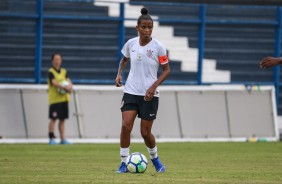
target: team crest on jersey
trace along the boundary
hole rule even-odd
[[[147,55],[146,53],[147,57],[148,57],[152,59],[153,59],[153,50],[147,50]]]

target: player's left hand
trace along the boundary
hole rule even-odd
[[[260,63],[260,67],[264,69],[273,67],[277,65],[281,64],[281,58],[270,57],[266,57],[262,59]]]
[[[151,101],[153,99],[156,89],[156,87],[155,86],[151,86],[146,92],[144,99],[146,101]]]

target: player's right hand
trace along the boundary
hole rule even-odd
[[[122,85],[122,76],[120,75],[118,75],[115,80],[115,83],[116,87],[121,87]]]

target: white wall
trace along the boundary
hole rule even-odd
[[[263,138],[278,139],[278,128],[276,119],[276,107],[274,99],[274,92],[273,87],[269,86],[255,88],[251,91],[247,91],[244,86],[164,86],[160,88],[161,92],[158,116],[156,121],[154,122],[153,131],[156,137],[165,138],[218,139],[218,138],[229,139],[246,138],[254,136]],[[122,89],[110,86],[76,86],[69,105],[70,109],[70,117],[66,124],[66,136],[70,138],[118,138],[120,133],[121,121],[120,105],[122,96]],[[0,128],[0,135],[6,138],[46,138],[48,133],[48,116],[47,87],[42,85],[0,85],[0,113],[1,117]],[[136,119],[134,128],[132,134],[132,138],[140,138],[140,119]]]

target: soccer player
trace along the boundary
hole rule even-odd
[[[124,94],[121,105],[122,119],[122,124],[120,138],[120,150],[121,164],[117,172],[122,173],[128,172],[126,165],[126,160],[129,155],[130,149],[130,136],[134,123],[134,121],[137,115],[141,120],[141,134],[147,147],[152,162],[157,172],[164,172],[167,170],[160,160],[157,153],[157,148],[155,138],[151,131],[153,122],[156,118],[157,114],[159,98],[159,92],[157,88],[168,76],[170,72],[170,69],[167,55],[165,47],[157,40],[151,37],[153,26],[153,21],[146,8],[141,8],[141,15],[138,19],[136,29],[140,35],[127,41],[122,50],[123,57],[120,62],[116,79],[114,84],[118,87],[122,86],[122,73],[130,59],[131,66],[124,90]],[[158,79],[157,75],[158,69],[161,64],[162,72]]]
[[[275,66],[278,65],[282,64],[282,58],[272,57],[266,57],[262,59],[260,63],[260,67],[264,69],[266,68],[270,68]]]
[[[53,67],[50,68],[48,74],[48,92],[49,112],[49,116],[50,120],[49,127],[49,140],[50,138],[49,144],[53,145],[56,144],[54,132],[56,120],[58,119],[59,121],[59,129],[60,137],[61,141],[60,144],[69,144],[69,143],[65,138],[64,131],[65,127],[64,122],[66,121],[64,120],[68,118],[68,103],[70,100],[70,94],[72,91],[72,83],[69,77],[68,77],[66,69],[62,68],[61,69],[62,59],[62,55],[59,53],[54,53],[51,57]],[[68,83],[68,85],[63,85],[63,82]]]

